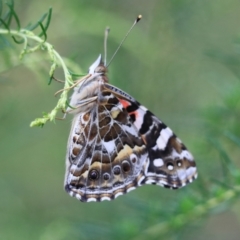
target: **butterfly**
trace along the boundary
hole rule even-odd
[[[103,62],[101,54],[89,69],[89,73],[75,88],[67,112],[74,114],[74,117],[68,143],[66,161],[65,190],[72,196],[83,202],[112,200],[125,193],[127,193],[139,186],[146,184],[154,184],[173,189],[177,189],[182,187],[191,182],[197,178],[197,171],[195,162],[192,155],[178,137],[174,134],[172,130],[131,96],[117,87],[109,84],[107,74],[107,68]]]

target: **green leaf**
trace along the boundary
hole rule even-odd
[[[48,14],[49,13],[47,13],[43,14],[43,15],[36,23],[31,26],[31,24],[28,24],[28,26],[26,26],[26,29],[30,30],[28,31],[33,31],[35,29],[39,26],[39,22],[43,22],[46,17]]]
[[[48,83],[48,85],[50,85],[53,79],[53,76],[50,76]]]
[[[1,19],[5,22],[8,18],[10,14],[10,11],[6,13]],[[0,25],[1,27],[1,23]],[[7,23],[6,24],[7,26]],[[7,28],[8,30],[8,27]]]
[[[15,36],[12,36],[13,39],[15,43],[20,44],[24,43],[24,39],[23,38],[19,40],[17,40]]]
[[[15,11],[14,10],[14,3],[11,4],[7,3],[6,4],[9,8],[12,14],[11,14],[14,18],[17,24],[17,27],[19,31],[21,28],[19,19]]]
[[[0,18],[0,24],[1,22],[3,24],[6,29],[10,32],[10,30],[7,24],[7,22],[6,24],[4,20]],[[0,25],[1,27],[1,24]]]
[[[7,14],[9,17],[7,23],[8,26],[10,26],[12,19],[13,13],[11,9],[15,8],[14,7],[14,3],[12,0],[10,3],[6,3],[10,10]]]
[[[52,13],[52,8],[49,8],[47,21],[44,28],[44,32],[41,33],[39,34],[40,38],[42,35],[46,35],[43,33],[45,32],[45,34],[47,30],[50,24]]]
[[[76,108],[71,106],[68,102],[69,101],[66,101],[66,105],[70,108],[72,109],[76,109]]]
[[[46,30],[42,24],[43,23],[39,22],[39,25],[42,30],[42,34],[44,35],[44,43],[47,39],[47,35]],[[40,35],[39,34],[39,36],[40,36]]]

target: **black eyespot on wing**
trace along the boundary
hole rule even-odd
[[[89,179],[92,180],[97,180],[99,177],[99,172],[96,170],[94,169],[90,171],[89,175]]]

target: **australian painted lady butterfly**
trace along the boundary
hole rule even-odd
[[[75,114],[68,142],[66,161],[65,189],[70,195],[75,197],[83,202],[111,200],[140,186],[146,184],[154,184],[173,189],[182,187],[196,179],[197,175],[196,165],[192,155],[181,141],[169,128],[146,108],[128,94],[114,86],[110,85],[106,74],[107,69],[100,55],[97,60],[93,63],[89,70],[89,75],[82,80],[75,88],[69,105],[74,108],[68,108],[66,112]]]

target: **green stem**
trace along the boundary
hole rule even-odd
[[[33,121],[30,125],[31,127],[36,126],[43,126],[48,120],[53,121],[55,118],[58,111],[66,108],[66,102],[68,98],[67,95],[68,92],[73,83],[73,80],[71,74],[70,74],[66,65],[62,58],[56,50],[54,49],[52,45],[45,41],[40,37],[36,35],[32,32],[28,30],[24,29],[22,29],[19,31],[16,30],[12,30],[0,29],[0,34],[3,34],[15,36],[22,38],[24,41],[24,46],[23,50],[20,55],[20,59],[21,58],[28,53],[34,52],[41,48],[46,49],[49,55],[52,62],[53,62],[52,67],[50,71],[50,75],[52,76],[56,67],[58,64],[62,67],[64,74],[65,81],[64,88],[65,89],[61,94],[56,107],[48,114],[42,118],[39,118]],[[34,41],[38,43],[37,45],[31,48],[28,47],[28,41],[29,39]]]

